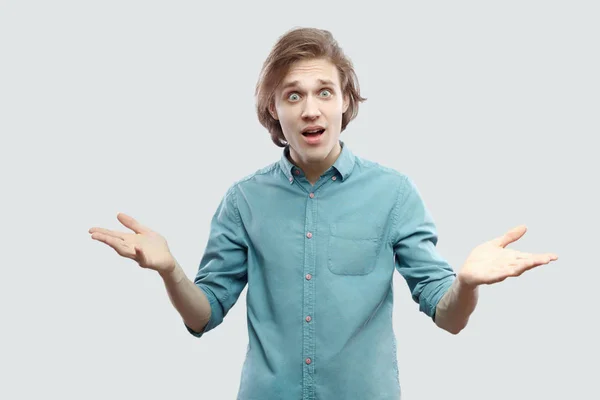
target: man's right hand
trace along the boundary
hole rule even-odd
[[[106,244],[114,249],[121,256],[133,259],[143,268],[155,270],[161,274],[167,274],[173,271],[176,266],[176,262],[170,251],[167,242],[164,237],[139,223],[132,217],[122,213],[119,213],[116,218],[126,227],[132,230],[135,233],[112,231],[104,228],[94,227],[89,230],[92,239],[97,240]]]

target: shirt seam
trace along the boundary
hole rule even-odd
[[[236,186],[248,181],[258,176],[262,175],[266,175],[278,168],[282,169],[278,167],[279,162],[274,162],[261,168],[252,173],[245,176],[236,181]]]
[[[392,223],[393,235],[390,235],[390,245],[393,247],[396,241],[397,241],[398,231],[396,228],[399,218],[399,210],[401,205],[404,201],[406,197],[407,190],[406,189],[406,183],[408,178],[406,176],[402,176],[401,182],[398,186],[398,193],[396,197],[396,202],[393,208],[392,213]]]
[[[238,205],[237,191],[239,183],[233,186],[233,194],[232,192],[233,199],[233,203],[235,215],[236,223],[239,228],[243,227],[242,226],[241,217]]]

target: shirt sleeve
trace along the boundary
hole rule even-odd
[[[193,331],[189,326],[185,325],[189,333],[197,337],[201,336],[221,324],[224,318],[236,302],[247,283],[247,256],[248,242],[238,209],[236,193],[237,188],[235,185],[230,187],[220,203],[211,221],[209,238],[196,275],[193,282],[207,295],[211,308],[211,314],[209,322],[201,332]]]
[[[406,281],[411,292],[412,298],[419,306],[419,310],[435,320],[436,305],[454,281],[456,274],[448,263],[439,253],[436,247],[438,240],[437,231],[433,219],[422,198],[413,180],[407,176],[403,176],[397,200],[392,213],[392,241],[395,257],[395,267]]]

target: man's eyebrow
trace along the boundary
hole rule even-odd
[[[285,90],[291,87],[297,86],[299,83],[298,79],[293,81],[290,81],[286,83],[285,83],[281,86],[280,90]],[[318,81],[321,85],[334,86],[336,85],[330,80],[326,79],[318,79]]]

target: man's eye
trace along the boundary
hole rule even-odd
[[[293,93],[288,96],[288,100],[295,101],[299,99],[299,98],[298,94],[294,93]]]
[[[331,94],[331,92],[327,89],[325,89],[321,91],[322,94],[325,93],[325,97],[329,97]]]

